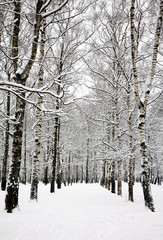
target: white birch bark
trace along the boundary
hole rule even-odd
[[[24,102],[25,93],[20,93],[21,97],[17,96],[16,99],[16,107],[15,116],[16,122],[14,125],[13,143],[12,148],[12,158],[9,177],[6,196],[5,200],[7,212],[12,212],[13,208],[17,207],[18,203],[19,181],[19,177],[21,158],[22,145],[23,125],[25,106],[25,100]],[[23,1],[19,0],[14,2],[14,24],[12,38],[12,56],[13,60],[12,62],[15,75],[14,79],[16,83],[20,84],[25,85],[31,69],[36,58],[40,26],[41,22],[41,16],[39,13],[41,7],[43,3],[41,0],[38,0],[36,7],[36,15],[33,33],[33,38],[31,54],[30,58],[21,74],[17,72],[18,68],[19,45],[19,35],[21,23],[20,25],[21,5]]]
[[[142,160],[142,183],[144,196],[145,204],[151,211],[155,211],[150,185],[150,170],[149,163],[147,155],[147,149],[145,132],[146,124],[146,117],[147,105],[149,100],[150,92],[152,88],[152,84],[153,82],[156,69],[157,56],[161,29],[162,29],[163,7],[163,1],[161,0],[160,1],[160,8],[159,15],[157,21],[153,51],[152,62],[150,80],[146,82],[146,88],[144,92],[144,96],[141,101],[138,82],[138,78],[136,62],[136,57],[135,36],[135,27],[134,23],[135,17],[135,0],[132,0],[131,3],[130,17],[131,25],[131,46],[132,66],[134,82],[134,88],[135,98],[138,106],[139,112],[139,124],[138,129],[139,131],[140,149]]]
[[[33,161],[33,167],[32,178],[31,189],[30,198],[31,200],[36,199],[36,200],[38,199],[38,195],[37,193],[38,189],[39,177],[39,171],[40,155],[41,137],[42,119],[42,96],[40,95],[39,94],[38,99],[36,113],[36,118],[35,135],[35,149]],[[39,63],[40,61],[40,67],[38,83],[38,88],[41,88],[43,85],[44,69],[43,65],[44,57],[45,39],[45,32],[46,20],[42,21],[41,34],[40,56]]]
[[[129,175],[128,188],[128,195],[129,193],[128,197],[129,201],[134,201],[133,191],[134,179],[134,165],[133,148],[133,131],[132,126],[131,109],[131,104],[130,100],[131,96],[131,87],[129,82],[128,84],[127,100],[128,116],[128,120],[129,136],[129,167],[128,165],[129,172],[128,177]]]
[[[9,144],[9,137],[10,125],[9,121],[10,113],[10,92],[8,92],[7,95],[7,109],[6,113],[7,117],[6,124],[5,134],[4,143],[4,153],[2,167],[2,175],[1,190],[5,191],[6,187],[7,179],[7,166],[8,160]]]

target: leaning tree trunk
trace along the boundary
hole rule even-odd
[[[140,98],[139,87],[138,82],[138,78],[136,62],[136,58],[135,33],[135,26],[134,22],[135,18],[135,0],[131,0],[130,18],[131,30],[131,50],[132,66],[134,82],[134,88],[135,98],[138,106],[139,112],[139,124],[138,129],[139,131],[140,149],[142,161],[142,184],[144,196],[145,204],[151,211],[155,211],[153,200],[151,192],[150,181],[150,172],[149,161],[147,155],[147,148],[145,132],[146,124],[146,114],[147,106],[149,101],[150,91],[152,90],[152,86],[155,73],[156,69],[157,58],[158,52],[159,42],[163,19],[163,1],[161,0],[160,1],[160,8],[159,15],[157,20],[157,24],[155,34],[155,38],[154,43],[152,60],[151,73],[149,81],[146,82],[147,85],[144,90],[144,97],[142,101]]]

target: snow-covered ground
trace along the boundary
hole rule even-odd
[[[123,183],[123,196],[121,197],[111,193],[107,190],[98,184],[77,184],[57,190],[55,194],[50,194],[49,187],[39,183],[39,201],[35,202],[29,200],[30,190],[30,185],[24,186],[20,184],[20,192],[19,209],[15,209],[11,215],[4,210],[4,201],[5,193],[0,190],[0,240],[154,240],[163,240],[163,186],[151,186],[155,204],[156,212],[154,213],[144,207],[142,191],[140,184],[136,183],[134,188],[135,198],[135,202],[133,203],[127,201],[127,184]]]

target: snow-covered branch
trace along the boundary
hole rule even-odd
[[[65,0],[58,8],[49,12],[42,14],[42,18],[46,18],[52,15],[57,13],[58,12],[67,4],[69,0]],[[48,4],[49,6],[50,1]],[[43,8],[44,10],[44,5]],[[41,11],[43,11],[42,9]]]
[[[59,95],[54,93],[50,91],[44,90],[45,86],[43,86],[43,87],[39,89],[35,88],[31,88],[23,85],[21,84],[11,82],[7,81],[0,81],[0,86],[9,86],[9,88],[5,87],[1,87],[1,90],[10,91],[11,91],[11,87],[15,89],[16,90],[12,90],[12,93],[16,94],[20,91],[24,91],[33,93],[42,94],[47,94],[52,96],[53,97],[58,98],[62,98],[63,96],[63,92]]]

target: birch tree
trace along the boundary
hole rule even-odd
[[[6,188],[7,178],[7,168],[8,160],[9,146],[9,142],[10,126],[9,120],[10,116],[10,92],[8,92],[7,95],[7,105],[6,118],[7,116],[6,123],[5,135],[4,142],[4,154],[2,168],[2,179],[1,188],[4,192]]]
[[[31,200],[36,199],[36,201],[38,197],[37,190],[38,190],[39,174],[40,151],[41,137],[42,119],[42,96],[38,96],[38,99],[36,113],[36,118],[35,135],[35,150],[33,164],[33,170],[31,188],[30,198]],[[45,39],[45,32],[46,22],[44,19],[42,22],[42,26],[40,27],[41,33],[40,55],[39,59],[40,65],[38,84],[38,88],[42,88],[43,84],[44,72],[43,61],[44,63],[44,57]]]
[[[81,46],[85,44],[86,41],[92,33],[84,35],[85,33],[84,23],[83,17],[85,13],[91,4],[91,0],[90,2],[82,1],[84,2],[77,2],[67,5],[66,10],[59,19],[56,16],[56,27],[58,31],[59,36],[57,36],[57,40],[55,44],[54,48],[52,48],[52,55],[54,59],[54,63],[56,66],[56,71],[58,75],[58,85],[56,89],[58,96],[63,92],[68,92],[67,90],[70,85],[76,84],[77,77],[81,68],[76,65],[80,64],[81,55],[85,52],[80,50]],[[51,187],[50,191],[55,192],[55,179],[57,182],[57,187],[61,189],[61,161],[60,157],[61,153],[60,150],[61,142],[62,120],[62,114],[66,107],[66,99],[68,99],[68,94],[65,94],[63,98],[56,98],[55,107],[56,112],[55,116],[54,131],[53,158],[52,164]],[[70,73],[71,71],[71,81],[69,77]],[[74,11],[70,10],[74,8]]]
[[[160,4],[159,14],[157,20],[156,30],[154,36],[154,41],[153,52],[150,71],[150,76],[145,80],[144,93],[142,98],[141,99],[140,92],[139,78],[136,60],[136,42],[135,19],[135,0],[132,0],[131,3],[130,15],[131,33],[131,48],[132,66],[134,82],[134,91],[135,97],[139,111],[139,124],[138,129],[139,131],[140,149],[142,161],[142,184],[144,196],[145,204],[151,211],[155,211],[152,195],[150,185],[150,173],[149,160],[147,154],[146,131],[146,118],[147,108],[151,91],[152,89],[154,78],[156,70],[156,67],[158,52],[159,45],[160,35],[162,29],[163,7],[163,1],[161,0],[159,6]]]
[[[24,61],[24,65],[19,70],[19,66],[21,61],[19,53],[20,49],[19,47],[20,39],[20,34],[22,25],[21,22],[21,9],[23,2],[20,0],[13,2],[14,10],[13,8],[14,16],[13,22],[14,22],[13,28],[12,39],[12,54],[11,52],[13,71],[13,79],[15,83],[20,85],[23,87],[26,83],[33,65],[36,59],[41,23],[43,18],[46,18],[55,13],[59,11],[68,1],[64,1],[58,8],[43,14],[44,10],[48,7],[51,1],[47,1],[37,0],[35,7],[35,12],[34,16],[35,16],[34,22],[32,39],[30,56],[28,57],[28,61]],[[13,208],[17,207],[18,203],[19,176],[20,167],[21,159],[22,143],[23,127],[25,104],[24,98],[26,93],[21,91],[16,97],[16,104],[15,119],[13,139],[12,152],[12,161],[10,169],[9,179],[7,189],[7,193],[5,201],[6,203],[6,208],[7,212],[12,212]]]

